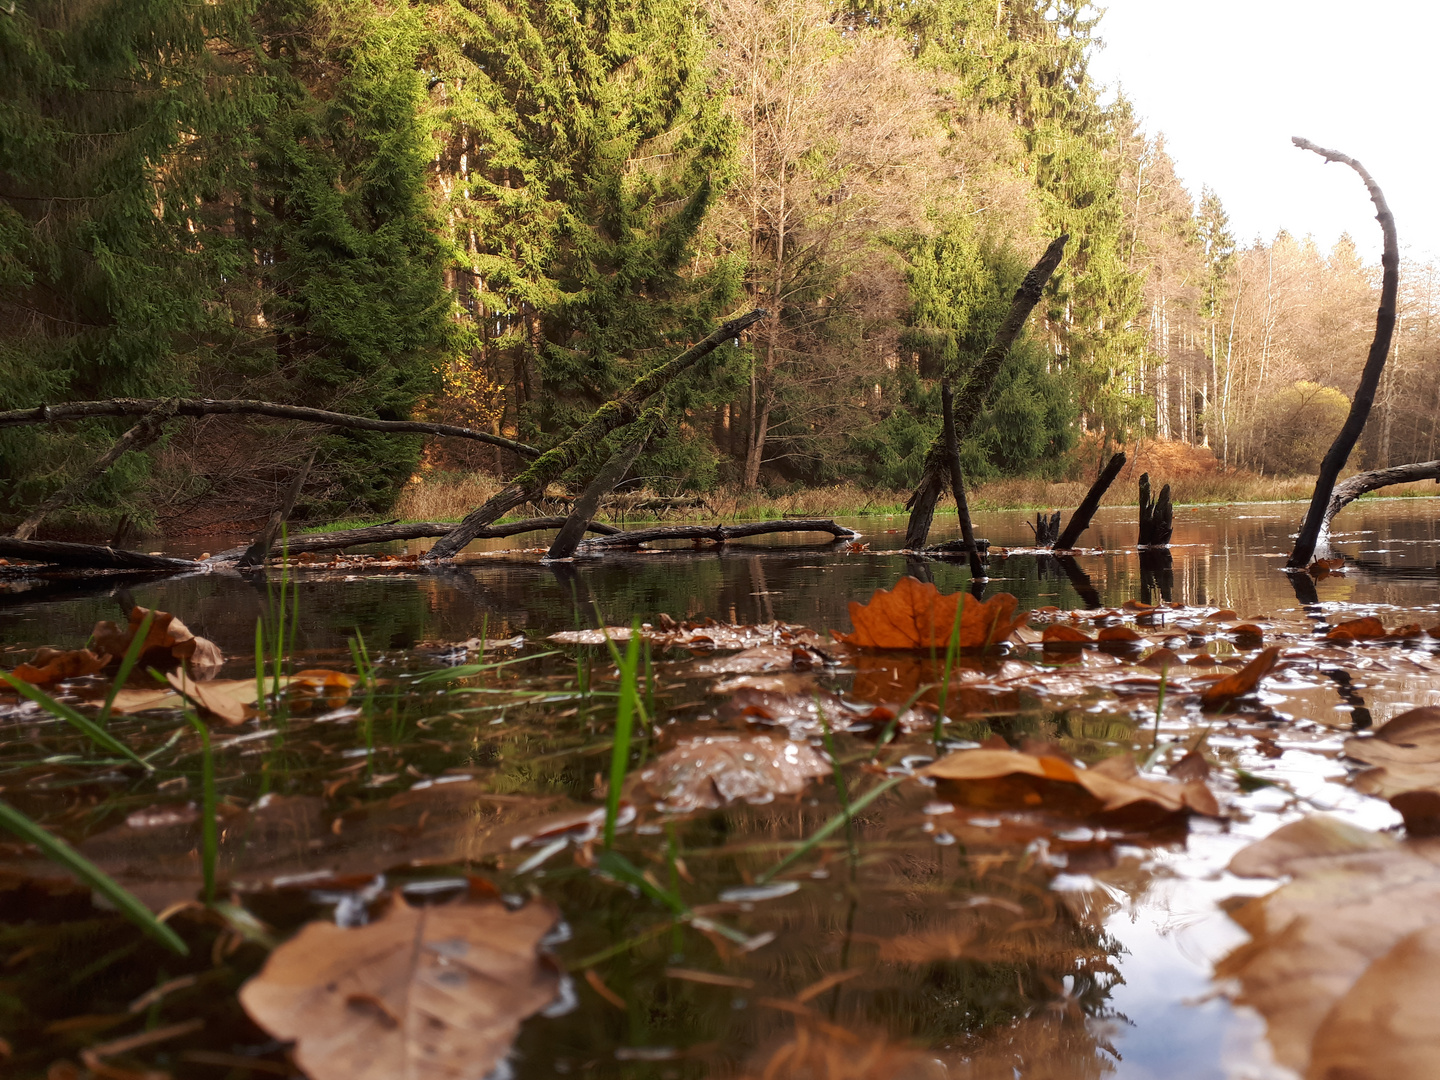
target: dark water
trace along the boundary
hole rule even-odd
[[[654,901],[595,876],[565,851],[527,873],[499,837],[510,818],[596,804],[597,778],[608,768],[613,699],[584,694],[614,686],[603,649],[571,646],[450,693],[419,688],[406,674],[438,667],[443,643],[525,635],[519,657],[550,649],[542,639],[559,630],[670,617],[849,630],[848,605],[912,573],[951,593],[971,586],[964,564],[915,562],[898,553],[904,519],[854,519],[872,551],[854,554],[787,541],[737,543],[727,551],[684,549],[544,566],[534,557],[485,557],[445,570],[368,575],[307,568],[286,590],[298,616],[292,653],[298,666],[350,667],[349,639],[360,633],[389,683],[361,717],[296,717],[282,733],[224,749],[216,761],[223,798],[242,809],[269,792],[313,800],[358,822],[265,865],[269,878],[300,872],[431,874],[477,869],[505,892],[541,895],[557,905],[571,934],[555,951],[572,972],[578,1006],[564,1015],[527,1021],[509,1065],[515,1076],[861,1075],[1180,1078],[1273,1077],[1261,1017],[1212,993],[1211,964],[1246,938],[1219,903],[1274,886],[1232,877],[1223,869],[1235,851],[1301,812],[1273,788],[1233,796],[1229,821],[1195,820],[1187,833],[1102,842],[1080,833],[1028,834],[926,812],[935,794],[902,785],[859,819],[853,858],[839,841],[786,875],[799,889],[771,899],[723,901],[837,811],[836,791],[820,782],[798,799],[684,815],[670,828],[653,813],[622,838],[619,850],[663,879],[672,843],[687,876],[678,890],[745,935],[775,935],[749,953],[688,926],[671,930]],[[1302,507],[1287,504],[1179,510],[1169,563],[1134,552],[1134,511],[1104,511],[1084,541],[1106,551],[1064,562],[1002,551],[1029,540],[1021,513],[980,514],[976,530],[995,545],[986,596],[1009,591],[1026,607],[1095,608],[1134,600],[1233,611],[1304,631],[1309,621],[1376,613],[1388,624],[1440,621],[1440,500],[1360,501],[1345,512],[1333,542],[1349,563],[1345,574],[1298,587],[1280,569]],[[117,619],[131,602],[175,613],[231,657],[223,676],[252,674],[255,621],[276,618],[278,578],[215,573],[96,590],[74,582],[17,581],[0,587],[0,641],[8,668],[39,645],[78,646],[98,619]],[[1290,680],[1264,697],[1270,715],[1291,723],[1282,754],[1261,753],[1250,736],[1216,734],[1211,747],[1248,771],[1284,780],[1287,790],[1373,829],[1398,820],[1386,804],[1354,794],[1334,756],[1340,735],[1414,705],[1440,704],[1440,681],[1397,669],[1368,671],[1340,693],[1328,679]],[[97,853],[128,812],[173,798],[194,759],[150,780],[98,778],[78,765],[35,763],[62,736],[23,717],[5,722],[0,795]],[[101,1036],[59,1036],[46,1024],[83,1014],[110,1015],[160,980],[163,961],[141,949],[55,991],[55,969],[20,962],[0,976],[0,1028],[30,1076]],[[1029,702],[1013,715],[963,724],[951,736],[1045,735],[1085,758],[1147,748],[1149,706],[1097,696],[1065,703]],[[684,650],[655,656],[653,755],[686,734],[746,731]],[[228,996],[265,956],[248,944],[220,964],[206,1029],[147,1059],[181,1076],[221,1075],[195,1052],[266,1053]],[[494,809],[497,830],[463,824],[471,810],[438,803],[431,821],[384,817],[414,783],[450,773],[510,800]],[[268,887],[250,893],[249,907],[282,931],[329,912],[334,900]],[[23,948],[25,907],[0,890],[0,964]],[[854,789],[876,782],[863,768],[875,733],[839,736]],[[124,858],[177,867],[193,839],[168,850],[135,847]],[[98,921],[88,950],[124,950],[127,928]],[[139,718],[121,729],[157,744],[175,721]],[[931,753],[927,733],[902,736],[893,755]],[[825,1065],[801,1062],[819,1044],[850,1048]],[[201,1008],[180,998],[153,1023],[174,1023]],[[1166,712],[1164,732],[1187,736],[1195,718]],[[626,1007],[608,1004],[581,975],[587,967]],[[846,693],[855,671],[842,667],[819,683]],[[673,971],[723,973],[734,985],[702,984]],[[841,974],[834,987],[795,1005],[804,988]],[[366,773],[345,773],[371,747]],[[842,1071],[871,1053],[871,1071]],[[193,867],[174,877],[193,893]]]

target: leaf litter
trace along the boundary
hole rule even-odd
[[[1000,1060],[1022,1029],[1032,1053],[1058,1030],[1024,1005],[1067,971],[1094,971],[1091,994],[1100,994],[1115,962],[1090,925],[1055,903],[1048,884],[1059,870],[1113,867],[1129,845],[1183,843],[1186,820],[1245,817],[1253,761],[1234,751],[1268,730],[1291,695],[1329,686],[1324,671],[1346,669],[1373,681],[1425,672],[1430,653],[1404,625],[1370,637],[1204,609],[1149,605],[1028,616],[1047,627],[1032,633],[1012,597],[993,597],[983,605],[919,589],[909,602],[910,645],[879,635],[834,643],[793,624],[657,623],[641,630],[657,654],[636,763],[621,804],[619,855],[633,871],[593,873],[602,816],[572,780],[548,790],[566,761],[596,761],[613,707],[613,670],[524,676],[502,671],[429,686],[297,664],[283,685],[295,707],[283,726],[256,712],[255,679],[195,681],[179,671],[138,713],[119,691],[117,731],[149,748],[166,745],[167,721],[185,700],[239,730],[217,761],[219,775],[287,761],[299,790],[220,799],[219,877],[236,902],[284,928],[268,963],[311,974],[321,969],[312,953],[284,951],[325,932],[324,954],[342,965],[361,961],[355,935],[417,912],[512,913],[502,903],[469,899],[422,908],[384,890],[395,881],[472,893],[477,872],[503,883],[515,872],[575,918],[589,905],[628,905],[627,926],[642,935],[684,925],[727,973],[695,992],[728,993],[769,980],[732,939],[759,940],[764,911],[805,931],[766,948],[822,956],[826,938],[796,914],[812,894],[808,875],[854,876],[863,897],[846,979],[824,993],[915,993],[900,973],[917,965],[1023,965],[1013,1021],[965,1043],[965,1062]],[[200,883],[198,785],[182,768],[164,768],[152,783],[185,786],[141,789],[99,821],[75,816],[60,784],[94,785],[84,764],[35,761],[4,777],[5,795],[28,784],[28,806],[77,838],[84,852],[159,909],[191,904],[177,919],[218,928],[217,950],[249,938],[194,906]],[[867,1061],[856,1077],[935,1061],[857,1020],[840,1039],[797,986],[756,1006],[790,1018],[793,1032],[749,1059],[756,1074]],[[410,999],[355,992],[337,1002],[314,981],[291,989],[317,1002],[314,1023],[270,1028],[243,993],[246,1008],[276,1038],[302,1037],[291,1059],[312,1077],[365,1066],[343,1056],[347,1038],[402,1030]],[[522,988],[548,964],[533,945],[506,978],[467,972],[499,1019],[481,1033],[449,1028],[427,1052],[506,1056],[535,1005]],[[898,936],[889,861],[952,846],[966,872],[960,908],[915,907],[915,929]],[[1370,768],[1422,767],[1427,726],[1413,721],[1347,742],[1347,757],[1392,753]],[[773,887],[695,888],[690,867],[734,859],[742,881],[758,878],[789,850],[804,856]],[[475,716],[498,718],[498,755],[459,771],[450,747]],[[579,939],[557,950],[562,967],[624,944],[581,924]],[[320,897],[349,897],[379,920],[345,929]],[[52,681],[69,700],[95,701],[100,670]],[[735,831],[719,848],[692,847],[703,821],[723,812]],[[833,814],[842,827],[810,849],[782,822],[801,815],[801,838]],[[835,732],[850,791],[833,790],[825,731]],[[555,746],[555,767],[526,764],[525,739]],[[1076,628],[1076,650],[1039,648],[1051,627]],[[10,858],[22,881],[56,881],[34,859]],[[599,983],[625,1003],[646,991],[608,973]],[[619,626],[580,645],[624,644],[631,629]],[[1092,1067],[1055,1043],[1050,1053],[1080,1075]],[[557,842],[575,847],[574,860],[534,861]],[[177,1053],[203,1053],[206,1036],[176,1036]],[[244,945],[251,973],[269,969],[262,946]],[[958,613],[963,655],[943,660]],[[576,709],[576,724],[557,730],[552,716]],[[1160,729],[1206,735],[1162,743]],[[848,1055],[814,1056],[817,1045],[849,1047]],[[879,794],[851,819],[844,804]],[[953,1075],[972,1075],[960,1059],[944,1056]],[[935,617],[935,600],[949,600],[949,623]],[[195,753],[182,732],[169,754]],[[409,724],[407,736],[385,733],[385,724]],[[1403,955],[1379,973],[1402,971]]]

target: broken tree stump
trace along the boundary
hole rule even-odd
[[[1304,570],[1311,562],[1327,517],[1327,511],[1336,482],[1365,426],[1388,355],[1396,321],[1399,272],[1398,241],[1394,218],[1377,183],[1358,161],[1336,151],[1325,149],[1296,136],[1292,141],[1297,147],[1315,152],[1330,162],[1339,162],[1353,168],[1365,183],[1375,207],[1383,236],[1381,297],[1376,319],[1376,329],[1362,374],[1347,417],[1321,464],[1312,498],[1294,548],[1286,566],[1287,570]]]
[[[422,559],[427,562],[453,557],[489,525],[511,509],[539,496],[547,485],[579,461],[583,453],[595,446],[612,432],[635,422],[645,401],[726,341],[738,338],[739,334],[766,316],[765,309],[757,309],[725,323],[695,345],[636,379],[624,393],[599,409],[575,432],[555,447],[541,455],[507,486],[474,511],[437,543]]]
[[[952,489],[956,502],[962,538],[968,556],[972,580],[986,578],[968,509],[954,420],[952,392],[948,378],[942,382],[942,400],[943,434]]]
[[[1037,513],[1035,524],[1030,526],[1034,535],[1036,547],[1053,547],[1060,536],[1061,512],[1057,510],[1048,519],[1043,513]]]
[[[1039,260],[1026,275],[1012,299],[1010,309],[990,345],[962,386],[960,403],[956,413],[955,433],[957,440],[965,437],[982,412],[998,372],[1014,341],[1019,335],[1050,277],[1060,262],[1069,234],[1062,234],[1053,241]],[[911,511],[904,548],[918,551],[925,547],[937,502],[943,490],[948,469],[943,432],[932,444],[928,452],[921,480],[906,506]]]
[[[263,565],[290,514],[304,484],[315,455],[313,450],[301,468],[300,468],[287,491],[281,506],[274,511],[259,535],[242,556],[237,565],[241,569]]]
[[[1069,523],[1053,546],[1059,551],[1073,548],[1081,535],[1088,527],[1105,493],[1114,481],[1125,464],[1126,456],[1123,451],[1113,455],[1101,474],[1092,485],[1084,499],[1073,515]]]
[[[1147,473],[1142,473],[1139,482],[1139,522],[1138,545],[1142,547],[1168,547],[1173,530],[1173,509],[1169,484],[1164,485],[1157,499],[1152,499],[1150,480]]]

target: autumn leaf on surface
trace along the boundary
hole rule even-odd
[[[832,765],[806,743],[762,736],[748,737],[716,736],[697,739],[667,751],[638,773],[634,781],[635,798],[643,791],[665,812],[684,812],[700,808],[717,808],[739,800],[754,804],[768,803],[780,795],[798,794],[812,778],[830,774]]]
[[[1368,832],[1326,815],[1315,815],[1285,826],[1237,854],[1229,867],[1235,875],[1292,878],[1270,894],[1246,901],[1229,914],[1252,938],[1217,964],[1216,977],[1238,980],[1238,1000],[1263,1014],[1277,1062],[1312,1080],[1432,1080],[1440,1051],[1440,852],[1432,842],[1399,842],[1384,834]]]
[[[250,714],[245,705],[211,683],[198,683],[184,674],[171,672],[166,675],[167,682],[181,695],[203,711],[232,726],[242,724]],[[253,680],[248,680],[250,694],[253,698],[255,684]]]
[[[130,612],[127,626],[121,630],[114,622],[102,621],[95,625],[93,636],[97,648],[116,657],[124,656],[145,617],[153,614],[153,619],[147,633],[139,664],[141,670],[149,666],[172,668],[185,661],[193,677],[204,679],[214,676],[223,663],[223,654],[213,642],[195,635],[173,614],[150,610],[136,606]]]
[[[632,632],[632,627],[612,626],[611,627],[557,632],[548,636],[547,640],[560,644],[571,645],[604,645],[607,640],[616,643],[628,642]]]
[[[1118,755],[1088,769],[1054,753],[1030,753],[1016,750],[984,747],[951,753],[918,772],[937,781],[948,798],[967,806],[995,809],[1037,809],[1082,816],[1107,815],[1147,819],[1191,812],[1218,817],[1218,804],[1202,780],[1176,782],[1166,777],[1141,775],[1128,755]]]
[[[867,605],[851,600],[849,609],[854,631],[851,635],[836,633],[837,640],[859,647],[908,650],[929,649],[946,650],[951,637],[958,606],[963,601],[960,630],[960,647],[979,648],[1004,641],[1016,628],[1025,624],[1026,615],[1014,616],[1018,601],[1012,594],[1000,593],[983,602],[963,593],[941,594],[935,585],[905,576],[891,590],[877,589]]]
[[[1052,623],[1044,627],[1042,635],[1042,647],[1047,650],[1073,650],[1095,643],[1096,639],[1079,629],[1063,623]]]
[[[1382,638],[1387,637],[1387,632],[1381,620],[1373,616],[1369,616],[1343,622],[1332,628],[1325,636],[1325,640],[1343,643],[1349,641]]]
[[[1315,560],[1307,568],[1307,573],[1317,580],[1333,575],[1343,575],[1345,560],[1342,556]]]
[[[1369,736],[1348,738],[1343,750],[1349,758],[1374,766],[1353,777],[1354,787],[1363,793],[1387,799],[1404,819],[1407,831],[1412,836],[1440,836],[1440,707],[1424,707],[1410,710],[1395,717]]]
[[[305,669],[294,674],[287,685],[292,692],[322,700],[327,707],[333,709],[342,706],[349,698],[355,682],[354,678],[344,673],[327,669]]]
[[[558,911],[541,900],[511,912],[503,904],[466,902],[412,909],[397,893],[383,919],[360,928],[342,928],[327,921],[312,922],[271,954],[261,972],[242,987],[239,998],[248,1015],[274,1038],[295,1042],[294,1059],[310,1080],[446,1080],[489,1075],[509,1051],[523,1020],[551,1004],[559,990],[559,972],[539,951],[541,941],[558,919]]]
[[[58,682],[92,674],[103,668],[110,661],[110,656],[103,653],[99,656],[87,649],[67,651],[44,648],[38,650],[32,661],[18,665],[10,674],[14,677],[37,686],[48,686]]]
[[[1201,696],[1202,706],[1207,709],[1222,708],[1234,699],[1254,692],[1259,686],[1261,681],[1275,666],[1278,661],[1280,651],[1279,647],[1271,647],[1260,653],[1240,670],[1222,679],[1204,691]]]

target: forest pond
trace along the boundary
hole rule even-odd
[[[133,606],[172,613],[225,656],[209,683],[231,697],[234,724],[210,717],[211,759],[168,688],[137,671],[106,728],[146,760],[143,768],[95,750],[77,730],[21,697],[0,695],[0,798],[66,840],[174,928],[190,955],[168,951],[16,838],[0,842],[0,1072],[19,1077],[207,1077],[381,1075],[321,1019],[323,988],[277,990],[279,954],[303,927],[316,971],[345,968],[343,935],[313,936],[319,923],[357,935],[405,912],[549,913],[496,937],[468,1008],[497,1015],[443,1050],[486,1064],[476,1076],[774,1077],[1275,1078],[1295,1075],[1294,1041],[1260,989],[1228,975],[1252,936],[1226,912],[1277,888],[1277,877],[1233,874],[1235,854],[1284,825],[1323,811],[1362,829],[1403,836],[1401,813],[1357,785],[1344,742],[1408,710],[1440,704],[1440,630],[1337,640],[1332,626],[1374,618],[1387,630],[1440,625],[1440,499],[1360,500],[1337,518],[1340,572],[1293,579],[1281,570],[1302,505],[1178,508],[1169,559],[1135,551],[1135,510],[1102,510],[1073,560],[1035,555],[1021,512],[977,514],[977,532],[993,543],[985,600],[1012,593],[1033,628],[985,651],[886,650],[837,643],[829,631],[852,631],[850,607],[910,576],[978,604],[965,563],[906,559],[902,518],[852,518],[860,544],[751,541],[545,564],[509,540],[474,545],[455,567],[313,561],[257,574],[217,573],[119,582],[0,578],[0,667],[12,669],[42,648],[81,649],[100,620],[124,623]],[[1091,766],[1124,754],[1171,785],[1213,793],[1215,809],[1126,816],[1057,797],[1055,776],[1026,788],[923,774],[936,757],[1007,746]],[[378,977],[338,1005],[367,1054],[422,1040]],[[621,687],[615,658],[635,661],[635,731],[612,845],[602,835]],[[1282,651],[1258,691],[1203,709],[1206,676],[1234,674],[1270,645]],[[219,827],[215,904],[202,904],[203,761],[212,760]],[[49,689],[93,718],[111,683],[103,671]],[[255,1021],[274,1000],[288,1001],[300,1033]],[[1046,649],[1047,625],[1067,626],[1096,641]],[[264,709],[255,709],[257,619],[262,629]],[[632,653],[624,632],[638,620],[652,631]],[[536,963],[504,950],[532,937]],[[247,988],[268,961],[266,994]],[[432,946],[466,950],[463,933]]]

